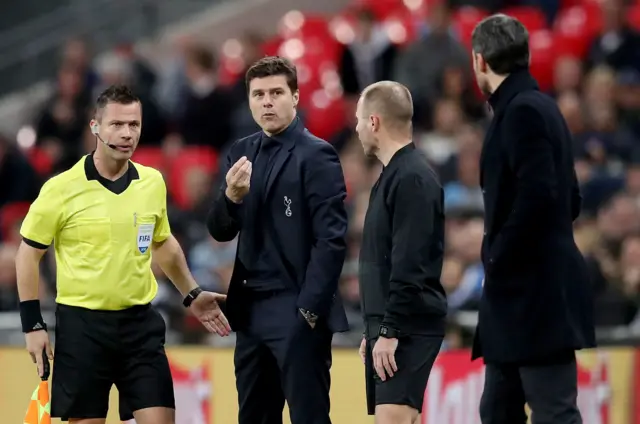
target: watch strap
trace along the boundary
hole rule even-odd
[[[199,294],[203,292],[202,288],[198,287],[196,287],[187,294],[183,301],[183,305],[187,308],[191,306],[192,302],[196,299]]]
[[[396,339],[400,337],[400,332],[397,330],[393,328],[383,325],[381,325],[379,329],[379,334],[378,332],[379,337],[388,338],[394,338]]]

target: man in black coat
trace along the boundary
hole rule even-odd
[[[299,94],[296,68],[287,60],[279,57],[266,57],[257,62],[246,72],[250,109],[262,131],[235,142],[230,148],[224,169],[225,181],[214,203],[207,222],[210,234],[218,241],[229,241],[239,236],[238,250],[226,304],[229,322],[237,337],[234,361],[239,404],[238,424],[281,424],[285,398],[289,407],[292,424],[330,424],[330,375],[332,334],[348,330],[345,312],[338,294],[338,282],[346,255],[347,214],[344,203],[346,192],[344,177],[337,153],[330,144],[312,135],[296,115]]]
[[[575,350],[595,347],[592,296],[585,262],[574,241],[572,223],[579,216],[581,199],[574,169],[571,135],[554,100],[540,92],[536,82],[529,72],[529,47],[527,30],[518,20],[503,15],[493,15],[479,23],[472,35],[474,68],[478,85],[488,97],[494,116],[486,136],[481,157],[481,185],[483,190],[485,211],[485,234],[482,246],[482,258],[485,269],[484,290],[479,309],[479,321],[473,348],[473,359],[483,357],[486,364],[485,385],[480,405],[482,424],[526,423],[525,402],[531,407],[533,424],[551,423],[574,424],[582,422],[577,406],[577,370]]]

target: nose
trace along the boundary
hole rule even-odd
[[[121,137],[126,140],[130,140],[132,138],[131,129],[129,126],[125,126],[122,134]]]
[[[273,107],[273,103],[272,99],[270,95],[266,95],[264,96],[263,107],[268,109]]]

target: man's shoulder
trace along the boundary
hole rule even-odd
[[[550,116],[559,116],[560,112],[556,102],[553,98],[548,95],[537,90],[528,90],[517,94],[509,104],[509,106],[505,111],[506,116],[513,116],[524,115],[526,118],[527,114],[531,118]]]
[[[305,160],[330,160],[338,157],[338,153],[332,144],[314,135],[305,128],[301,133],[299,138],[296,141],[296,150],[300,151],[301,158]]]
[[[230,149],[233,150],[240,148],[244,148],[248,146],[261,139],[263,133],[262,131],[258,131],[254,133],[239,139],[232,143]]]
[[[59,193],[64,189],[77,182],[80,178],[84,178],[86,181],[86,175],[84,169],[84,163],[86,156],[69,169],[53,176],[45,182],[41,190],[41,194],[54,192]]]
[[[151,181],[158,183],[164,183],[164,178],[159,170],[155,168],[137,163],[133,161],[133,164],[139,175],[140,179],[144,180]]]
[[[400,187],[423,187],[432,190],[438,190],[442,188],[439,178],[434,170],[429,165],[417,160],[408,161],[395,172],[392,185],[396,189]]]
[[[417,179],[430,184],[440,185],[439,177],[436,172],[430,164],[426,153],[420,149],[414,149],[411,153],[401,158],[401,162],[397,172],[399,180],[408,179]]]

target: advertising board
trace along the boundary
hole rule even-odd
[[[233,366],[233,350],[226,349],[188,348],[169,348],[168,354],[173,374],[177,405],[176,424],[233,424],[237,422],[237,398]],[[636,364],[640,359],[640,354],[631,348],[617,348],[579,353],[579,405],[583,415],[584,424],[640,424],[633,409],[640,398],[640,372]],[[484,379],[482,361],[469,362],[469,351],[441,353],[434,369],[425,396],[422,424],[480,424],[478,410]],[[332,420],[334,424],[373,424],[373,419],[366,415],[363,367],[356,350],[341,350],[335,349],[332,371]],[[38,383],[35,367],[24,349],[0,349],[0,422],[9,424],[22,422],[31,394]],[[114,387],[111,393],[111,408],[106,424],[120,424],[117,412],[117,392]],[[285,408],[284,423],[289,424],[288,412]]]

